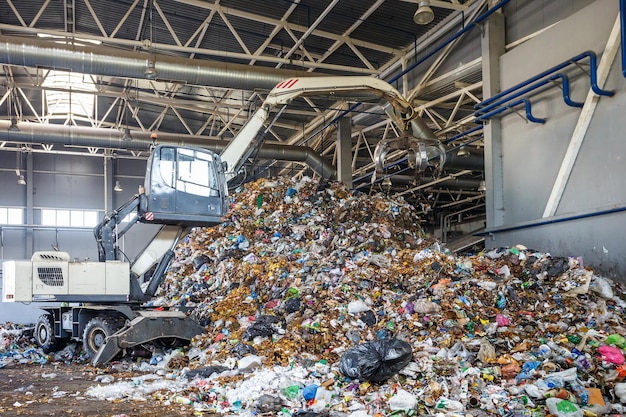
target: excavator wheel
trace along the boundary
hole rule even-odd
[[[42,314],[38,319],[35,326],[34,331],[34,338],[37,345],[42,348],[43,351],[47,353],[55,350],[59,346],[55,337],[52,322],[52,316],[49,314]]]
[[[169,337],[167,338],[161,338],[154,340],[154,344],[159,347],[164,348],[174,348],[182,346],[185,344],[185,340],[173,337]]]
[[[90,320],[85,327],[83,334],[83,346],[88,358],[93,358],[109,336],[115,333],[123,327],[124,321],[121,317],[107,316],[97,316]]]

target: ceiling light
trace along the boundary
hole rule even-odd
[[[147,60],[146,63],[146,68],[144,72],[144,76],[149,79],[155,79],[157,76],[157,72],[155,68],[155,62],[152,60]]]
[[[124,190],[123,189],[119,181],[120,180],[116,180],[115,185],[113,190],[116,192],[120,192]]]
[[[456,154],[457,157],[466,157],[470,156],[470,152],[469,151],[465,146],[461,146],[458,150]]]
[[[479,192],[483,192],[486,191],[486,182],[483,180],[481,180],[477,189]]]
[[[8,128],[8,131],[20,131],[19,127],[18,127],[16,118],[11,118],[10,120],[10,124]]]
[[[17,183],[19,185],[26,185],[26,181],[23,175],[19,175],[19,177]]]
[[[419,1],[419,6],[413,17],[414,22],[419,25],[426,25],[432,22],[434,18],[434,13],[430,6],[430,1],[426,0]]]
[[[126,142],[130,142],[133,139],[131,135],[130,131],[131,130],[127,127],[123,129],[123,134],[121,139]]]

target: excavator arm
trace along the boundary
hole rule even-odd
[[[366,93],[386,99],[391,104],[395,121],[402,130],[407,130],[409,124],[416,116],[414,109],[395,88],[385,81],[367,76],[339,76],[337,77],[315,77],[293,78],[282,81],[272,89],[263,103],[246,123],[241,130],[220,155],[222,161],[226,162],[227,166],[226,175],[227,180],[234,178],[245,161],[261,142],[262,137],[259,133],[268,119],[273,108],[288,104],[297,97],[325,94],[345,98],[353,98],[359,94]]]
[[[103,219],[94,229],[94,234],[98,248],[99,261],[104,262],[108,260],[118,260],[117,245],[117,240],[123,236],[138,220],[141,215],[145,212],[145,195],[141,192],[134,196],[117,209],[105,215]],[[131,213],[138,213],[121,231],[116,231],[116,227]]]

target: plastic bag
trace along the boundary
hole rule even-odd
[[[227,367],[216,365],[200,368],[187,371],[184,375],[187,379],[192,379],[197,377],[204,378],[208,378],[215,374],[219,374],[228,370]]]
[[[252,325],[245,330],[243,337],[244,341],[250,341],[257,337],[270,337],[274,334],[284,334],[285,332],[286,324],[284,320],[275,316],[263,315],[258,318]]]
[[[388,404],[390,409],[394,411],[401,410],[412,410],[416,408],[417,402],[417,398],[412,394],[400,388],[396,394],[389,399]]]
[[[282,402],[280,398],[266,394],[262,394],[256,401],[256,409],[263,413],[271,413],[279,411],[282,407]]]
[[[231,353],[235,355],[236,357],[241,358],[249,354],[255,355],[257,354],[257,350],[252,346],[247,344],[241,343],[239,343],[232,347],[231,352]]]
[[[598,353],[600,354],[603,361],[609,362],[616,365],[620,365],[625,362],[625,358],[620,349],[612,346],[600,346],[598,349]]]
[[[583,413],[581,409],[575,404],[567,400],[554,397],[546,399],[546,405],[550,413],[558,417],[582,417]]]
[[[412,360],[412,349],[410,344],[404,341],[397,339],[384,339],[364,343],[346,351],[340,360],[340,370],[346,377],[362,380],[367,380],[373,382],[381,382],[388,379],[397,373],[407,365]]]

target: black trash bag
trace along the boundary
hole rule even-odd
[[[376,316],[372,310],[368,310],[366,311],[361,313],[359,317],[361,321],[363,321],[368,327],[372,327],[376,324],[377,320]]]
[[[310,410],[298,410],[294,415],[294,417],[326,417],[330,414],[327,412],[317,412]]]
[[[259,336],[264,337],[271,337],[275,333],[280,334],[284,334],[286,326],[286,322],[282,319],[278,317],[269,315],[262,315],[250,326],[245,331],[242,338],[246,341],[250,341]]]
[[[284,303],[284,309],[288,314],[293,313],[299,310],[301,306],[301,300],[298,298],[289,298],[291,299],[287,299]]]
[[[184,375],[187,379],[192,379],[198,376],[202,378],[208,378],[214,374],[219,374],[223,372],[228,370],[229,368],[223,366],[216,365],[210,366],[191,370],[187,371]]]
[[[203,254],[201,254],[193,259],[193,264],[195,272],[196,271],[205,264],[211,261],[211,260],[207,255]]]
[[[340,370],[343,375],[350,378],[375,382],[383,382],[396,374],[406,366],[412,360],[412,349],[410,344],[404,341],[397,339],[382,339],[364,343],[346,351],[340,359]]]
[[[238,357],[239,358],[241,358],[249,354],[255,355],[257,354],[257,350],[251,345],[246,344],[242,343],[238,343],[231,349],[231,353]]]

